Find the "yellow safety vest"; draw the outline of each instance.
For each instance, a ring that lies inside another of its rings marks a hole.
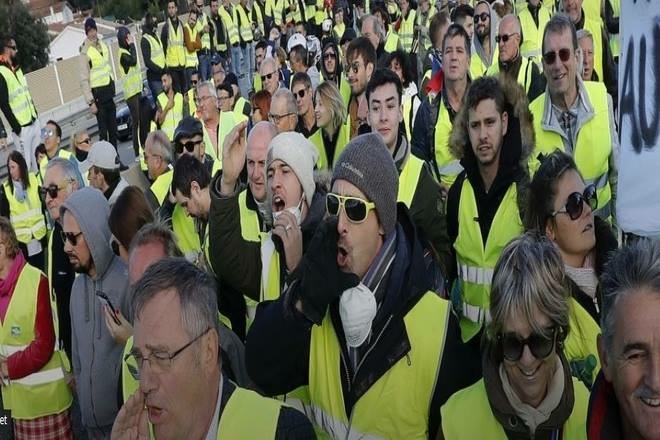
[[[346,122],[339,127],[339,132],[334,153],[332,167],[330,165],[328,157],[323,140],[322,131],[320,128],[311,135],[309,139],[316,147],[319,153],[319,157],[316,164],[317,169],[322,170],[332,169],[349,141],[350,131],[350,116],[348,116]]]
[[[171,219],[172,226],[172,230],[177,240],[178,246],[188,261],[195,261],[202,249],[201,243],[194,218],[190,217],[182,206],[177,203],[174,208]]]
[[[167,113],[163,122],[162,123],[160,128],[166,133],[171,142],[174,138],[174,133],[179,122],[183,117],[183,98],[181,93],[175,92],[174,95],[174,105]],[[164,109],[168,103],[168,98],[164,91],[158,95],[157,99],[161,109]]]
[[[195,92],[194,88],[192,88],[187,92],[189,111],[189,115],[193,117],[198,117],[196,116],[197,106],[195,100],[195,95],[194,97]]]
[[[523,56],[517,77],[517,83],[521,85],[526,92],[528,92],[532,81],[532,67],[534,62],[529,58]],[[499,62],[495,60],[492,65],[487,69],[486,75],[492,76],[496,76],[500,73]]]
[[[37,118],[37,112],[29,91],[28,85],[21,69],[18,69],[14,72],[4,65],[0,65],[0,73],[6,82],[8,94],[8,102],[14,116],[20,125],[24,126],[28,125]]]
[[[240,3],[233,8],[233,19],[234,23],[238,26],[241,39],[242,42],[248,43],[253,41],[252,22],[243,6]]]
[[[279,298],[280,294],[280,263],[279,254],[275,248],[271,236],[271,232],[261,233],[261,260],[262,268],[260,292],[260,302],[266,300],[273,300]]]
[[[416,24],[425,27],[428,31],[432,17],[436,14],[435,5],[431,2],[425,21],[422,15],[418,14],[416,18]],[[424,38],[423,37],[423,42],[422,46],[425,51],[427,51],[430,49],[431,45],[430,35]]]
[[[587,81],[583,83],[594,111],[594,116],[581,127],[578,133],[576,145],[572,154],[578,169],[586,182],[595,184],[597,189],[598,206],[596,214],[605,219],[610,217],[611,188],[609,182],[609,159],[612,152],[612,145],[611,132],[609,124],[609,110],[607,100],[607,92],[603,83]],[[536,147],[530,158],[530,174],[534,174],[540,165],[537,159],[539,153],[548,154],[557,149],[565,151],[563,139],[557,132],[545,130],[542,124],[545,106],[546,93],[543,93],[530,104],[530,110],[534,116],[533,121],[536,137]]]
[[[123,79],[124,97],[125,100],[130,98],[142,92],[142,78],[139,66],[137,64],[130,67],[127,73],[124,73],[123,67],[120,68],[121,75]],[[130,55],[129,51],[119,47],[119,60],[123,54]]]
[[[416,96],[407,96],[403,98],[403,119],[405,131],[406,138],[411,141],[413,132],[415,112],[415,108],[414,104],[416,100],[421,107],[421,102],[419,96],[415,95]]]
[[[59,350],[59,341],[57,315],[57,307],[54,295],[49,295],[56,343],[53,353],[48,361],[39,371],[19,379],[12,379],[9,385],[2,387],[2,396],[5,409],[11,410],[12,417],[21,420],[32,420],[44,416],[58,414],[70,407],[72,400],[72,395],[64,376],[65,353]],[[41,271],[27,264],[21,271],[8,306],[4,321],[0,325],[0,348],[5,357],[26,349],[36,338],[34,331],[36,318],[38,293]]]
[[[247,188],[239,193],[238,199],[240,218],[241,235],[244,240],[250,242],[261,242],[262,232],[260,226],[258,213],[247,206]],[[256,309],[258,302],[244,295],[247,307],[247,323],[248,329],[251,324],[256,314]]]
[[[269,37],[265,34],[264,15],[265,15],[262,9],[262,7],[258,2],[254,1],[252,7],[251,13],[253,22],[256,22],[257,27],[260,31],[263,38]]]
[[[266,10],[265,14],[268,16],[273,18],[275,25],[281,27],[283,23],[284,9],[285,5],[283,0],[266,0],[265,8]]]
[[[434,154],[436,163],[440,176],[441,183],[449,187],[453,184],[459,173],[463,170],[459,160],[455,158],[451,152],[449,145],[449,140],[452,128],[452,123],[450,119],[449,113],[441,97],[439,101],[438,116],[435,124],[434,133]]]
[[[397,201],[405,204],[410,209],[416,191],[422,170],[425,162],[410,153],[399,176],[399,185]]]
[[[400,39],[399,36],[396,32],[392,31],[387,33],[387,35],[385,44],[384,49],[386,52],[391,53],[397,50],[399,46]]]
[[[183,29],[180,20],[178,23],[177,29],[175,30],[170,19],[167,19],[168,33],[168,42],[166,58],[167,67],[185,67],[186,63],[186,49],[184,44]]]
[[[328,312],[320,326],[312,326],[309,365],[309,393],[311,401],[311,419],[332,438],[367,438],[426,439],[428,435],[428,418],[446,335],[450,311],[449,303],[430,290],[416,303],[403,319],[411,350],[400,359],[355,402],[351,414],[347,415],[342,390],[342,356],[338,338]]]
[[[40,240],[46,235],[47,230],[38,189],[39,185],[35,176],[30,173],[28,177],[29,181],[29,188],[26,189],[26,197],[24,201],[20,202],[16,199],[14,191],[11,190],[8,182],[3,183],[6,197],[9,203],[10,214],[9,218],[17,237],[18,241],[25,244],[29,243],[33,239]]]
[[[585,384],[590,388],[600,370],[600,364],[597,346],[597,337],[601,332],[599,324],[591,316],[572,296],[569,301],[570,308],[569,319],[569,326],[570,330],[564,342],[564,350],[567,359],[572,368],[579,370],[580,375],[586,377],[578,377],[587,381]]]
[[[156,198],[161,207],[170,192],[173,176],[173,172],[171,168],[164,173],[157,177],[151,185],[150,189]]]
[[[502,439],[507,439],[504,429],[492,412],[483,378],[476,383],[452,395],[447,402],[441,409],[442,431],[445,439],[468,440],[483,438],[486,432],[489,439],[495,440]],[[573,377],[574,401],[572,412],[562,429],[562,433],[558,438],[569,440],[581,440],[586,438],[586,422],[589,397],[589,391]]]
[[[543,6],[539,8],[538,17],[539,24],[537,27],[528,8],[526,6],[517,14],[521,25],[523,36],[523,41],[520,50],[521,55],[527,57],[533,57],[539,60],[542,54],[541,51],[542,46],[543,32],[547,23],[550,19],[550,11]]]
[[[196,50],[189,51],[186,46],[185,51],[186,55],[186,59],[185,68],[193,68],[198,67],[199,63]],[[184,26],[185,29],[187,29],[190,40],[194,42],[196,39],[199,28],[198,29],[197,23],[191,28],[187,22]]]
[[[587,18],[600,21],[601,19],[601,0],[584,0],[582,4],[583,11]]]
[[[165,67],[165,57],[162,46],[161,42],[158,38],[154,38],[151,34],[143,34],[150,46],[151,56],[151,61],[157,66],[162,69]]]
[[[620,55],[620,37],[619,32],[615,34],[610,34],[610,47],[612,54],[613,58],[618,58]],[[619,18],[621,13],[620,0],[604,0],[609,2],[612,9],[613,17],[615,18]]]
[[[272,439],[276,437],[277,426],[281,409],[285,405],[277,400],[264,397],[253,391],[236,387],[220,416],[217,435],[217,439],[235,439],[239,440],[258,439]]]
[[[402,17],[401,22],[399,29],[399,34],[401,41],[402,47],[405,52],[411,52],[414,38],[416,17],[416,9],[410,9],[407,17]]]
[[[470,67],[470,79],[475,80],[485,75],[487,71],[490,66],[485,64],[477,53],[473,52],[471,56]],[[492,50],[493,50],[492,64],[496,64],[499,57],[499,49],[497,43]]]
[[[218,170],[222,169],[222,158],[223,154],[222,149],[225,138],[236,124],[233,112],[222,112],[221,110],[219,117],[219,122],[217,132],[217,145],[218,151],[216,152],[211,141],[211,139],[203,123],[202,122],[203,133],[203,137],[205,144],[205,152],[211,156],[214,159],[213,174]]]
[[[315,3],[309,2],[304,2],[306,3],[305,10],[305,22],[310,22],[314,20],[315,22],[316,11],[317,13],[317,7]]]
[[[238,29],[231,16],[227,10],[222,5],[218,11],[221,19],[225,27],[228,37],[230,44],[233,45],[240,43]]]
[[[286,17],[286,22],[289,23],[294,23],[303,22],[303,18],[302,13],[298,4],[296,8],[293,12],[287,6]],[[295,4],[298,0],[288,0],[289,5]]]
[[[343,23],[338,23],[333,27],[333,31],[336,37],[336,41],[340,41],[342,37],[344,34],[346,27],[345,23],[341,22]]]
[[[317,0],[316,2],[315,23],[317,26],[321,26],[323,22],[326,18],[331,18],[328,11],[325,8],[325,4],[324,0]]]
[[[234,119],[237,124],[243,121],[248,121],[248,116],[243,113],[243,110],[247,101],[243,96],[239,95],[235,103],[232,111],[234,115]]]
[[[208,25],[210,29],[208,33],[203,33],[201,37],[202,50],[210,50],[211,46],[210,32],[214,31],[213,21],[209,20],[209,16],[204,12],[202,12],[201,15],[196,24],[197,32],[203,31],[204,26]]]
[[[90,76],[90,86],[92,89],[109,85],[112,79],[112,72],[110,64],[109,48],[103,42],[99,40],[98,43],[101,49],[101,52],[93,45],[88,46],[87,55],[91,61]]]
[[[47,167],[49,161],[55,158],[59,157],[67,160],[71,158],[72,154],[71,152],[62,148],[59,148],[53,158],[49,159],[47,157],[43,159],[39,165],[39,172],[41,176],[45,176],[45,174]]]
[[[458,273],[458,281],[460,285],[460,305],[462,309],[460,320],[462,340],[466,342],[476,335],[482,326],[489,318],[490,290],[494,267],[504,248],[512,239],[520,235],[524,231],[517,203],[517,193],[516,184],[512,183],[503,198],[495,214],[485,244],[478,221],[474,220],[479,217],[474,191],[468,179],[464,178],[459,201],[458,220],[459,230],[454,246],[456,252]]]
[[[594,70],[598,76],[600,82],[604,82],[603,57],[602,32],[602,22],[598,15],[596,19],[591,19],[589,15],[587,15],[584,21],[583,29],[588,30],[592,35],[594,54]]]

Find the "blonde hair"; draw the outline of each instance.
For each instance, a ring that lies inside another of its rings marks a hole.
[[[0,239],[6,248],[6,257],[11,259],[15,258],[20,251],[19,244],[17,237],[12,225],[11,226],[10,220],[5,217],[0,217]]]
[[[347,115],[347,108],[344,104],[343,99],[335,83],[330,81],[325,81],[318,85],[316,91],[317,99],[321,99],[323,105],[329,109],[331,116],[330,125],[333,133],[336,133],[340,126],[346,121]]]

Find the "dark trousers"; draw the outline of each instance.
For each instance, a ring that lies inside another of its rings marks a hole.
[[[183,94],[187,93],[188,90],[186,81],[185,68],[183,67],[179,67],[175,68],[170,68],[170,72],[172,77],[173,85],[174,90]]]
[[[202,53],[198,53],[198,58],[199,64],[198,68],[201,81],[207,81],[212,78],[211,59],[211,53],[207,51],[208,52]]]
[[[141,133],[140,128],[141,128],[140,111],[140,102],[141,94],[139,93],[127,99],[126,102],[129,109],[132,123],[132,133],[133,147],[136,158],[139,156],[140,139],[139,134]]]
[[[116,106],[114,100],[109,100],[96,103],[98,111],[96,115],[98,126],[100,140],[105,140],[109,142],[117,149],[117,133],[116,110]]]

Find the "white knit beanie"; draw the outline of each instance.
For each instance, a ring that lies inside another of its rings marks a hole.
[[[315,190],[314,173],[314,167],[318,159],[319,155],[317,148],[306,138],[302,134],[295,132],[285,132],[279,134],[272,139],[268,147],[267,164],[267,169],[276,160],[280,160],[288,165],[295,173],[302,187],[308,205],[311,205]]]

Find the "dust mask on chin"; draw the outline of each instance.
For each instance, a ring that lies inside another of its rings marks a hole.
[[[377,311],[377,303],[373,292],[366,286],[362,282],[355,287],[345,290],[341,296],[339,306],[339,311],[347,345],[352,348],[356,348],[362,345],[366,340],[371,332],[372,323]]]
[[[302,220],[302,205],[305,198],[304,192],[299,201],[298,205],[292,207],[286,208],[282,211],[272,213],[273,219],[273,223],[275,223],[282,213],[282,212],[287,211],[294,215],[296,219],[296,224],[300,227]]]

